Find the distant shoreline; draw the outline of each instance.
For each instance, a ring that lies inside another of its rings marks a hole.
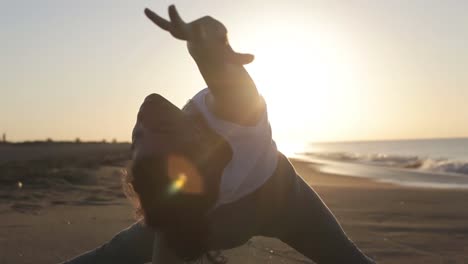
[[[39,140],[35,140],[33,141],[27,141],[9,142],[11,141],[4,142],[0,142],[0,145],[51,145],[58,144],[56,145],[71,144],[132,144],[129,142],[121,141],[123,142],[115,141],[55,141]]]

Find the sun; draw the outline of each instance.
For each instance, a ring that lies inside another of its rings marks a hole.
[[[256,59],[253,64],[248,66],[249,71],[254,79],[260,92],[267,102],[268,112],[274,133],[279,131],[279,134],[292,134],[287,132],[295,131],[301,138],[292,140],[291,136],[286,136],[282,139],[277,140],[287,151],[292,152],[295,146],[304,145],[297,142],[311,141],[315,137],[319,138],[326,137],[324,126],[331,130],[336,129],[337,118],[345,116],[347,100],[355,100],[359,93],[356,89],[357,85],[355,74],[358,67],[347,54],[351,52],[340,46],[340,41],[336,39],[304,34],[297,28],[298,32],[293,32],[286,38],[271,40],[268,46],[259,47],[255,52]],[[315,129],[320,126],[320,130]]]

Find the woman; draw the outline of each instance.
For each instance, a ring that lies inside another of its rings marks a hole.
[[[169,6],[170,21],[165,20],[150,10],[144,10],[147,17],[160,27],[179,39],[187,41],[188,50],[195,61],[208,87],[195,95],[181,111],[161,96],[156,94],[148,96],[140,109],[132,137],[133,163],[128,176],[128,187],[133,192],[144,221],[136,224],[120,233],[105,245],[74,259],[69,263],[144,263],[151,260],[155,263],[180,263],[197,259],[208,251],[232,248],[242,245],[253,236],[260,235],[278,238],[317,263],[375,263],[359,250],[348,238],[333,215],[314,191],[297,174],[285,156],[278,151],[272,137],[265,103],[243,65],[251,62],[254,56],[234,52],[227,41],[227,31],[221,23],[208,16],[189,23],[184,23],[173,6]]]

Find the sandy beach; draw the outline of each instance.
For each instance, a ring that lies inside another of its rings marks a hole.
[[[28,151],[15,149],[15,159],[8,159],[4,151],[13,151],[4,146],[0,148],[0,234],[0,264],[21,263],[57,263],[93,248],[110,239],[115,233],[131,224],[134,220],[131,206],[122,193],[120,187],[120,171],[127,158],[128,145],[99,144],[92,147],[77,147],[79,155],[69,155],[57,161],[57,156],[49,155],[47,159],[39,159]],[[468,263],[468,190],[412,188],[374,182],[361,178],[323,174],[314,169],[314,164],[298,161],[294,161],[295,168],[319,194],[335,214],[348,234],[365,252],[379,263]],[[255,237],[245,245],[225,252],[231,263],[313,263],[276,239]],[[24,158],[20,151],[28,152],[32,157]],[[92,156],[88,153],[96,153],[98,148],[101,154]],[[65,156],[61,151],[59,157]],[[88,157],[85,163],[83,157]]]

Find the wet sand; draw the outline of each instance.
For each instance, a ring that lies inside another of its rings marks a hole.
[[[110,239],[114,234],[134,221],[131,207],[123,195],[120,186],[120,170],[125,162],[127,146],[115,147],[101,146],[104,150],[111,149],[104,161],[101,154],[98,162],[80,163],[83,156],[89,157],[89,153],[62,160],[58,166],[53,155],[46,160],[20,159],[14,162],[0,160],[0,263],[57,263],[82,252],[93,248]],[[468,263],[468,191],[412,188],[374,182],[360,178],[323,174],[316,171],[313,164],[296,161],[294,165],[298,171],[319,194],[335,214],[348,234],[364,252],[381,263]],[[231,263],[313,263],[275,239],[256,237],[242,247],[226,251]],[[21,187],[17,184],[21,179],[23,183]]]

